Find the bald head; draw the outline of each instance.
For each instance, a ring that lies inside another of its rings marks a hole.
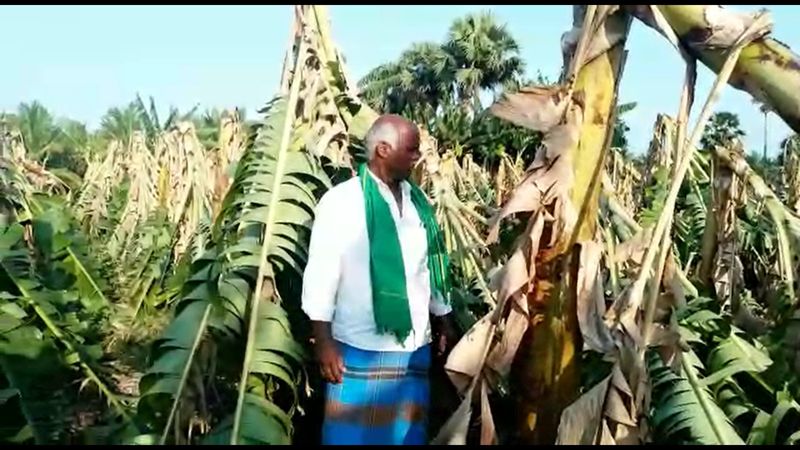
[[[394,179],[404,179],[408,177],[414,165],[420,156],[419,148],[420,140],[419,130],[415,124],[399,115],[390,114],[380,116],[372,125],[366,135],[367,156],[371,167],[379,170]]]
[[[387,114],[379,117],[372,125],[367,133],[365,141],[367,152],[367,156],[370,161],[374,158],[377,146],[382,142],[394,148],[398,148],[406,140],[419,140],[419,132],[417,126],[412,122],[401,116],[392,114]]]

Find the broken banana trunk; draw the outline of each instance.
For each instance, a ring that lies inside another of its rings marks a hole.
[[[543,145],[525,176],[492,224],[488,241],[496,239],[499,220],[514,213],[531,212],[528,228],[518,241],[516,249],[497,279],[499,304],[509,303],[504,334],[488,356],[487,366],[503,375],[510,375],[518,409],[517,442],[527,444],[551,444],[555,442],[561,413],[579,394],[580,371],[578,366],[583,343],[578,314],[579,297],[587,294],[578,287],[582,245],[595,239],[602,174],[616,101],[616,90],[624,58],[624,46],[630,25],[628,13],[614,5],[576,6],[574,27],[564,36],[565,68],[561,86],[523,88],[519,93],[507,95],[491,108],[493,114],[518,125],[545,132]]]
[[[796,132],[800,132],[800,59],[788,46],[773,38],[763,35],[743,48],[729,82],[731,86],[749,93],[757,100],[765,104],[778,115]],[[719,72],[733,43],[755,18],[754,14],[744,14],[725,9],[718,5],[657,5],[655,11],[649,4],[630,7],[633,14],[648,25],[665,34],[655,14],[659,13],[671,30],[686,49],[714,72]]]

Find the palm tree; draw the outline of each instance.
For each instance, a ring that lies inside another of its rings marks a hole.
[[[42,161],[46,160],[48,153],[56,141],[60,133],[60,129],[55,124],[53,117],[45,107],[36,100],[30,104],[26,103],[20,104],[16,119],[25,147],[30,158]]]
[[[372,106],[386,113],[406,114],[413,119],[428,122],[441,106],[449,102],[453,96],[454,70],[451,57],[435,42],[414,43],[411,48],[402,53],[397,61],[381,65],[369,72],[359,83],[364,99]]]
[[[107,139],[117,139],[126,146],[130,145],[132,137],[135,131],[139,131],[145,129],[145,124],[138,104],[132,102],[123,108],[116,107],[110,108],[101,120],[101,127],[100,134]]]
[[[457,19],[451,26],[443,48],[452,59],[455,70],[455,76],[458,89],[459,99],[463,105],[474,104],[476,110],[480,109],[479,96],[481,89],[495,90],[501,87],[506,87],[520,77],[524,70],[524,63],[519,56],[519,47],[516,41],[506,29],[504,25],[498,24],[494,16],[488,12],[482,12]]]
[[[97,137],[88,131],[85,124],[75,120],[69,119],[60,120],[57,126],[59,130],[58,137],[51,147],[48,153],[48,162],[47,166],[50,168],[66,168],[78,175],[82,177],[87,167],[87,164],[97,149],[96,143]]]
[[[746,134],[740,129],[740,121],[737,114],[724,111],[713,113],[701,139],[701,144],[703,148],[710,149],[715,145],[727,145],[731,140],[740,138]]]
[[[224,111],[217,108],[207,109],[207,110],[200,115],[194,115],[190,118],[194,124],[197,136],[199,140],[206,149],[212,149],[218,145],[219,133]]]
[[[519,86],[524,64],[519,55],[519,46],[509,32],[490,13],[469,14],[452,24],[446,41],[441,45],[429,42],[417,43],[407,50],[395,61],[376,67],[360,80],[359,85],[363,97],[369,105],[386,113],[404,114],[413,119],[428,124],[434,116],[442,112],[441,108],[457,100],[471,115],[481,109],[479,96],[482,89],[489,89],[496,92],[500,89],[513,90]]]
[[[141,123],[145,130],[148,138],[152,142],[158,134],[169,129],[178,121],[178,110],[174,107],[170,107],[169,114],[162,124],[160,120],[153,96],[149,96],[149,108],[145,106],[143,101],[138,93],[134,103],[140,117]],[[198,108],[196,107],[188,114],[191,114]]]

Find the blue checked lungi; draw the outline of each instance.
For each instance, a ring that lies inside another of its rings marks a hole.
[[[413,352],[385,352],[361,350],[343,343],[339,344],[345,367],[342,384],[327,383],[326,390],[325,416],[322,431],[322,445],[365,444],[421,445],[427,443],[427,424],[430,394],[428,374],[431,360],[431,345],[424,346]]]

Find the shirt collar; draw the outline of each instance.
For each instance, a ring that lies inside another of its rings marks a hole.
[[[371,170],[367,165],[366,169],[369,174],[376,182],[381,189],[387,191],[385,192],[391,193],[391,190],[387,184],[371,171]],[[410,191],[410,185],[407,180],[403,180],[400,182],[401,190],[404,194],[408,194]]]

